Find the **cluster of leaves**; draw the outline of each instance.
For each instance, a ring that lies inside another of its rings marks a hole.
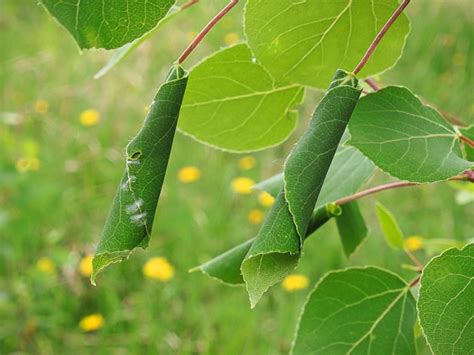
[[[94,275],[109,264],[126,259],[134,248],[148,245],[155,212],[176,128],[201,142],[226,151],[245,152],[265,149],[283,142],[294,130],[298,117],[296,106],[302,103],[306,88],[328,89],[314,113],[311,123],[286,160],[283,172],[255,186],[274,195],[276,200],[257,236],[196,268],[208,275],[229,284],[245,284],[253,308],[267,290],[297,266],[307,237],[332,218],[336,220],[344,251],[348,257],[360,246],[368,230],[356,201],[346,199],[357,192],[378,169],[397,179],[418,183],[429,183],[451,179],[472,168],[472,150],[461,143],[460,136],[472,137],[472,127],[461,130],[447,122],[440,113],[425,104],[407,88],[390,86],[362,96],[362,86],[351,72],[398,5],[397,0],[322,1],[274,0],[247,0],[244,24],[247,41],[218,51],[202,61],[188,73],[177,65],[159,90],[143,128],[127,148],[126,170],[120,184],[94,260]],[[407,283],[391,272],[372,266],[331,272],[321,279],[309,296],[302,313],[293,346],[293,353],[415,353],[414,330],[418,307],[420,323],[433,352],[466,354],[473,351],[474,314],[469,302],[474,298],[473,269],[474,247],[471,243],[463,249],[451,249],[433,260],[424,268],[417,308],[411,289],[419,280]],[[176,7],[173,0],[139,0],[132,2],[78,2],[71,0],[41,0],[46,9],[71,33],[81,48],[118,48],[111,60],[97,75],[103,75],[156,29],[187,6]],[[408,18],[403,14],[392,27],[359,75],[361,79],[392,67],[401,55],[409,29]],[[384,232],[394,248],[403,248],[403,235],[384,206],[378,206],[378,212]]]

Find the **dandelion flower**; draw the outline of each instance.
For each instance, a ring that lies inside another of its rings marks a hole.
[[[199,169],[197,167],[193,166],[182,167],[178,172],[178,180],[184,183],[191,183],[196,181],[200,179],[201,173]]]
[[[166,258],[162,257],[155,257],[148,260],[145,264],[143,268],[143,272],[146,277],[163,281],[167,281],[171,280],[174,276],[174,267],[170,264]]]
[[[240,159],[238,165],[241,170],[249,170],[256,166],[256,159],[252,156],[245,156]]]
[[[240,37],[237,33],[233,32],[229,32],[231,33],[227,33],[224,38],[224,43],[228,46],[235,44],[240,41]]]
[[[48,112],[49,108],[49,104],[46,100],[42,99],[39,99],[35,101],[34,106],[34,110],[36,113],[40,113],[43,114]]]
[[[35,171],[39,170],[40,166],[40,162],[39,159],[35,158],[31,158],[21,157],[16,162],[16,168],[18,172],[23,173],[29,171]]]
[[[245,177],[238,177],[233,180],[231,185],[232,189],[235,193],[246,195],[251,194],[252,190],[252,186],[256,184],[255,183],[252,179]]]
[[[303,275],[299,274],[290,274],[284,278],[283,283],[282,281],[282,286],[286,291],[291,292],[292,292],[304,289],[308,287],[309,281],[307,277]]]
[[[88,127],[96,125],[99,122],[100,118],[100,113],[97,111],[93,109],[89,109],[84,111],[80,114],[80,122],[83,126]]]
[[[412,236],[405,239],[404,244],[405,248],[409,251],[416,251],[422,248],[423,244],[422,239],[420,236]]]
[[[275,198],[267,192],[263,191],[258,196],[258,200],[260,204],[264,207],[270,207],[274,204],[275,200]]]
[[[18,172],[23,173],[29,170],[29,160],[26,158],[19,158],[16,162],[16,168]]]
[[[82,258],[79,264],[79,271],[82,276],[86,277],[90,277],[92,273],[92,264],[93,256],[91,255],[87,255]]]
[[[102,315],[98,313],[96,313],[87,316],[81,319],[79,325],[82,330],[86,332],[90,332],[95,331],[103,327],[104,323],[104,319]]]
[[[54,272],[55,270],[55,266],[54,262],[50,259],[45,257],[43,257],[39,259],[36,264],[36,268],[41,272],[43,273],[50,274]]]
[[[254,209],[250,211],[248,215],[248,220],[249,220],[251,224],[255,224],[255,225],[259,224],[263,221],[264,217],[264,213],[260,210],[258,209]]]

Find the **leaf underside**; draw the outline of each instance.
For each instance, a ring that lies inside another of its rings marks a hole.
[[[159,88],[143,126],[139,133],[127,146],[126,151],[127,157],[125,171],[120,183],[105,224],[104,229],[93,260],[93,273],[90,280],[94,283],[97,273],[110,264],[127,258],[135,247],[147,248],[150,237],[155,213],[165,174],[175,132],[180,108],[186,87],[187,75],[181,67],[173,68],[166,82]]]
[[[238,152],[259,150],[277,145],[285,140],[295,128],[297,121],[297,112],[293,108],[302,102],[304,89],[299,85],[276,86],[272,78],[264,68],[253,60],[250,50],[246,44],[239,44],[220,51],[212,55],[192,69],[181,112],[179,126],[180,131],[205,144],[224,150]]]
[[[49,13],[57,19],[59,23],[67,29],[82,49],[93,48],[99,48],[112,49],[120,47],[142,36],[156,26],[160,20],[164,18],[176,0],[141,0],[127,1],[115,0],[103,1],[53,0],[40,0]]]
[[[327,212],[326,205],[338,199],[352,194],[358,191],[374,173],[375,167],[370,160],[365,157],[352,147],[344,147],[340,146],[337,151],[332,162],[322,188],[315,207],[312,224],[307,231],[306,238],[336,214],[324,215],[320,215],[321,209]],[[201,265],[193,269],[193,271],[198,270],[209,276],[231,285],[243,284],[244,281],[242,277],[240,268],[243,261],[254,240],[255,239],[251,239],[237,246]],[[255,188],[265,191],[276,197],[283,186],[283,172],[256,185]],[[364,238],[358,235],[342,238],[342,240],[346,253],[353,253],[356,248],[356,244],[362,242]],[[337,219],[345,217],[337,215]],[[342,182],[336,182],[342,180]]]

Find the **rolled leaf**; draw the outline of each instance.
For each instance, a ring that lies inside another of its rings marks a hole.
[[[285,186],[279,193],[273,206],[240,268],[249,294],[251,306],[254,307],[263,294],[270,287],[281,280],[288,273],[295,268],[300,258],[301,248],[320,192],[325,178],[336,151],[361,92],[358,88],[357,79],[341,70],[337,71],[328,91],[316,109],[310,126],[290,154],[286,162],[284,172]]]
[[[143,126],[136,137],[126,147],[126,167],[104,227],[103,233],[93,260],[93,272],[90,280],[94,285],[97,273],[110,264],[126,259],[134,248],[139,247],[146,248],[150,238],[154,217],[164,178],[175,133],[179,113],[187,82],[187,73],[180,67],[175,67],[171,72],[165,83],[159,88]]]
[[[208,276],[218,280],[229,285],[238,285],[245,284],[241,274],[241,265],[256,238],[253,238],[223,253],[203,264],[190,270],[189,272],[200,271]],[[308,237],[332,218],[338,216],[342,213],[342,209],[338,206],[333,204],[329,204],[318,209],[314,213],[307,231],[306,238]]]
[[[315,210],[327,204],[357,192],[373,175],[376,169],[374,164],[354,147],[346,146],[342,142],[336,153],[326,177],[317,201]],[[280,173],[260,182],[254,186],[255,189],[265,191],[276,197],[284,183],[284,174]]]

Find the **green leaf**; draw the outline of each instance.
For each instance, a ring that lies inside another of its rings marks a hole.
[[[334,271],[329,273],[319,282],[311,293],[303,309],[293,344],[292,354],[416,354],[414,335],[414,328],[416,317],[415,301],[410,292],[410,287],[398,276],[388,271],[375,267],[351,268],[340,271]]]
[[[381,204],[377,202],[376,207],[377,217],[382,230],[384,235],[387,242],[392,248],[397,249],[403,249],[404,245],[404,237],[402,232],[393,214],[385,207]]]
[[[368,234],[368,229],[360,210],[358,203],[354,201],[346,204],[342,206],[342,214],[336,218],[336,222],[343,247],[346,257],[350,258],[351,256],[366,238]]]
[[[474,125],[464,128],[459,128],[460,134],[468,138],[472,141],[474,141]],[[474,148],[467,144],[463,142],[464,154],[465,158],[470,161],[474,161]]]
[[[466,243],[465,241],[459,241],[454,239],[434,238],[422,238],[422,247],[426,254],[429,256],[437,255],[445,251],[454,247],[458,248],[462,248]]]
[[[333,1],[313,0],[309,1],[293,0],[248,0],[245,13],[245,30],[249,44],[258,61],[262,63],[275,78],[278,83],[286,84],[295,83],[324,89],[329,83],[332,75],[338,67],[351,72],[363,56],[371,43],[398,5],[398,0],[363,0]],[[408,19],[403,13],[386,34],[373,56],[360,74],[362,78],[385,70],[394,65],[401,55],[409,29]]]
[[[58,20],[60,24],[64,26],[76,40],[80,48],[101,48],[110,49],[117,48],[142,36],[147,32],[153,29],[168,12],[176,0],[145,0],[123,1],[116,0],[110,1],[51,0],[40,0],[49,13]]]
[[[375,93],[367,95],[361,99],[355,110],[349,126],[351,138],[348,143],[356,147],[379,167],[389,174],[399,179],[422,183],[439,181],[448,179],[474,166],[473,164],[463,159],[458,136],[452,126],[435,110],[428,106],[424,106],[420,100],[406,88],[400,87],[387,87]]]
[[[190,270],[190,272],[199,271],[211,277],[230,285],[244,284],[244,281],[241,274],[240,267],[255,239],[251,239],[241,244],[240,244],[224,253],[201,265]]]
[[[331,164],[316,204],[316,209],[329,203],[357,192],[374,174],[375,168],[373,163],[356,149],[352,147],[342,145],[338,149]],[[283,172],[255,185],[254,188],[265,191],[276,197],[283,184]]]
[[[180,108],[186,87],[187,75],[180,66],[172,69],[167,80],[159,89],[152,104],[151,108],[142,128],[135,138],[127,146],[126,151],[127,157],[125,171],[120,183],[106,221],[102,236],[97,248],[93,261],[93,273],[90,279],[94,285],[97,273],[112,263],[119,262],[127,258],[135,247],[147,248],[150,237],[155,213],[165,174],[175,132]]]
[[[437,355],[448,354],[457,354],[461,355],[474,353],[474,309],[473,305],[474,295],[474,244],[470,244],[461,250],[454,248],[431,260],[426,266],[423,271],[418,303],[419,318],[422,329],[433,353]]]
[[[209,57],[195,67],[190,74],[189,81],[180,117],[179,130],[199,141],[220,149],[237,152],[258,150],[277,145],[285,140],[295,128],[297,120],[297,113],[293,108],[302,102],[304,91],[302,87],[296,85],[284,86],[276,86],[272,78],[264,68],[253,60],[250,50],[246,44],[239,44],[218,52]]]
[[[339,143],[361,92],[357,87],[357,80],[342,71],[337,71],[333,81],[328,91],[315,110],[310,126],[295,146],[286,160],[284,172],[285,185],[278,195],[273,206],[241,266],[242,273],[250,299],[253,308],[266,290],[295,268],[299,260],[302,245],[311,221],[313,211],[327,173]]]
[[[245,284],[241,274],[241,265],[255,240],[254,238],[240,244],[224,253],[219,255],[207,262],[190,270],[190,272],[199,271],[210,277],[230,285],[236,285]],[[340,215],[342,211],[339,206],[331,204],[320,208],[314,212],[305,237],[306,238],[332,218]]]
[[[182,8],[173,6],[170,10],[166,16],[157,24],[157,26],[147,33],[140,37],[130,42],[115,50],[113,54],[105,65],[94,75],[94,79],[99,79],[105,75],[113,68],[128,56],[132,52],[144,42],[148,39],[154,34],[165,24],[179,13],[181,12]]]

